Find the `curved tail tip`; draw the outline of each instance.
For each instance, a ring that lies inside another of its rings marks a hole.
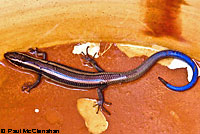
[[[165,85],[169,84],[163,79],[164,78],[159,77],[157,78]]]

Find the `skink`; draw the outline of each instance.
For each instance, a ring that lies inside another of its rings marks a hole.
[[[47,60],[45,52],[41,52],[37,49],[29,49],[29,54],[36,56],[33,57],[23,53],[17,52],[8,52],[4,54],[5,59],[7,59],[10,63],[35,72],[38,74],[38,80],[33,84],[29,85],[25,84],[22,88],[22,90],[28,92],[39,84],[42,76],[50,79],[56,82],[64,84],[71,87],[85,88],[88,89],[93,88],[97,88],[97,91],[99,99],[97,103],[98,107],[98,112],[100,108],[104,111],[110,114],[104,107],[103,103],[110,104],[112,103],[105,102],[104,99],[103,90],[108,86],[112,84],[121,83],[126,82],[133,81],[139,78],[149,70],[158,60],[169,57],[177,58],[186,62],[192,68],[193,72],[193,76],[191,81],[187,85],[180,87],[173,86],[160,77],[158,77],[161,82],[167,87],[172,90],[177,91],[184,91],[192,87],[196,82],[198,78],[198,70],[196,65],[193,60],[186,55],[180,52],[171,50],[166,50],[156,53],[150,57],[139,66],[132,70],[124,72],[106,72],[101,68],[97,64],[88,54],[84,55],[84,59],[88,61],[93,67],[97,69],[98,72],[92,72],[84,71],[77,69],[71,67]],[[42,59],[36,58],[35,57],[42,57]]]

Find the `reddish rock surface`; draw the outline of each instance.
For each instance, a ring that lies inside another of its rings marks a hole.
[[[111,112],[111,116],[105,115],[109,123],[109,127],[105,133],[114,134],[149,134],[153,133],[180,134],[196,134],[200,133],[200,84],[198,80],[197,84],[191,89],[184,92],[175,92],[168,89],[157,79],[159,75],[174,85],[181,86],[187,83],[186,76],[187,78],[186,70],[182,69],[170,70],[166,67],[156,64],[150,71],[141,78],[132,82],[109,86],[105,92],[105,100],[114,104],[106,108]],[[1,120],[0,124],[0,128],[8,129],[59,129],[61,134],[82,134],[89,133],[85,126],[84,121],[78,112],[76,104],[78,98],[97,98],[96,90],[82,91],[66,90],[68,89],[49,83],[50,81],[43,77],[41,84],[29,94],[22,93],[21,88],[24,83],[29,82],[33,82],[36,78],[33,73],[28,72],[11,65],[4,60],[3,63],[6,66],[0,66],[0,116]],[[97,61],[101,67],[107,71],[126,71],[134,68],[141,64],[147,57],[141,57],[129,58],[113,45],[110,50],[106,52],[103,56],[97,59]],[[79,55],[73,55],[72,53],[73,45],[64,45],[43,49],[42,50],[47,52],[49,60],[84,70],[93,71],[95,70],[84,66],[83,66]],[[39,113],[35,113],[35,109],[39,109]]]

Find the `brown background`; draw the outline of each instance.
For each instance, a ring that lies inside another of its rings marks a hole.
[[[200,131],[200,105],[198,100],[200,99],[200,91],[199,82],[190,90],[183,92],[175,92],[168,89],[156,78],[159,76],[176,86],[182,86],[187,83],[187,75],[185,69],[170,70],[166,67],[157,64],[146,74],[138,80],[127,83],[113,85],[109,86],[105,92],[105,100],[112,103],[112,105],[106,108],[111,112],[112,116],[105,115],[108,122],[109,122],[109,126],[105,133],[114,134],[142,134],[156,133],[179,134],[198,134]],[[49,83],[50,81],[44,78],[39,86],[36,88],[29,94],[22,93],[21,88],[24,83],[29,82],[34,82],[36,78],[32,73],[27,74],[24,70],[12,66],[5,61],[3,61],[6,67],[0,66],[0,75],[1,79],[0,94],[0,114],[1,118],[0,127],[6,129],[10,128],[15,129],[25,128],[34,129],[59,129],[62,134],[84,134],[88,132],[83,119],[78,112],[76,104],[78,98],[97,98],[97,90],[83,91],[74,91]],[[97,61],[101,67],[107,71],[126,71],[135,68],[144,61],[147,57],[135,58],[129,58],[117,48],[113,46],[104,56],[97,59]],[[83,66],[80,60],[80,56],[71,54],[73,46],[62,45],[42,50],[48,52],[48,59],[57,62],[81,69],[91,71],[96,71]],[[38,113],[33,112],[37,107],[41,111]]]

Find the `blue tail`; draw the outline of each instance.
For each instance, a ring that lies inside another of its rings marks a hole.
[[[158,78],[165,86],[172,90],[177,91],[184,91],[189,89],[197,82],[198,76],[198,69],[195,63],[191,58],[184,54],[180,52],[171,50],[164,50],[166,51],[161,51],[155,54],[154,55],[154,56],[161,55],[167,57],[172,57],[180,59],[184,61],[188,64],[189,64],[193,71],[193,75],[192,79],[187,85],[180,87],[173,86],[164,80],[163,78],[159,77]]]

